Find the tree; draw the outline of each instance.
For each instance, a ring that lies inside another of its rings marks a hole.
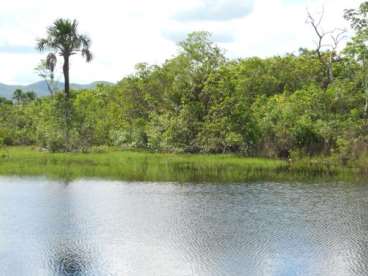
[[[35,100],[36,100],[37,96],[35,92],[31,91],[28,91],[24,93],[24,97],[23,97],[25,102],[31,102]]]
[[[24,96],[24,94],[22,90],[23,89],[16,89],[13,93],[13,100],[15,100],[16,104],[20,104],[21,103]]]
[[[172,135],[173,140],[180,141],[178,145],[185,145],[185,151],[194,152],[199,150],[198,145],[198,136],[201,127],[210,108],[210,95],[211,91],[206,91],[206,84],[211,74],[220,68],[226,61],[225,57],[222,50],[217,45],[211,41],[211,34],[207,32],[194,32],[189,34],[185,40],[179,43],[180,51],[180,55],[173,60],[171,63],[166,65],[172,68],[170,69],[175,71],[174,75],[173,88],[170,93],[177,97],[179,105],[174,115],[179,121],[173,121],[173,129],[177,129],[180,135]],[[176,127],[180,125],[180,130]]]
[[[56,57],[54,54],[50,53],[45,60],[41,60],[40,64],[35,68],[35,70],[38,74],[39,76],[43,78],[46,84],[51,96],[53,96],[56,91],[57,88],[54,80],[55,78],[54,73],[56,65],[57,59],[56,61]]]
[[[356,33],[352,39],[347,45],[345,52],[346,53],[356,59],[362,64],[363,68],[363,87],[365,94],[365,100],[364,113],[366,118],[368,114],[368,89],[367,70],[368,46],[367,48],[368,42],[368,1],[361,3],[358,9],[351,9],[345,10],[344,14],[344,18],[349,21],[352,28]]]
[[[80,53],[89,63],[92,59],[92,54],[90,50],[91,40],[87,35],[81,34],[78,33],[78,24],[76,20],[62,19],[57,19],[52,26],[47,29],[47,37],[38,40],[37,47],[40,51],[51,50],[52,52],[48,54],[45,65],[48,70],[52,72],[52,78],[53,76],[53,71],[55,67],[57,59],[56,54],[62,56],[64,61],[63,65],[64,85],[64,101],[62,105],[64,110],[64,137],[66,149],[70,149],[69,140],[69,132],[72,122],[71,113],[72,105],[70,101],[70,85],[69,70],[70,65],[69,61],[71,56]]]
[[[54,51],[49,54],[46,60],[47,68],[54,69],[56,62],[56,54],[58,54],[64,58],[63,70],[65,85],[65,89],[64,91],[67,98],[70,97],[70,89],[69,68],[70,64],[69,61],[71,56],[79,52],[80,52],[87,62],[92,61],[92,54],[90,50],[91,40],[87,35],[77,33],[78,23],[75,19],[73,21],[66,19],[57,19],[52,26],[49,27],[47,31],[47,37],[38,40],[37,47],[41,52],[48,49]]]
[[[7,98],[0,96],[0,105],[4,104],[9,105],[13,104],[12,103],[12,101],[7,99]]]
[[[16,104],[18,105],[34,101],[35,99],[36,101],[37,95],[34,93],[36,92],[31,91],[23,92],[23,90],[21,89],[16,89],[13,93],[13,97],[12,97]]]
[[[337,28],[333,30],[328,31],[324,31],[321,25],[324,15],[324,9],[321,13],[317,18],[312,15],[308,10],[307,15],[307,23],[311,25],[317,37],[316,49],[315,51],[321,64],[326,72],[326,78],[323,84],[322,82],[322,87],[326,89],[330,83],[334,80],[333,63],[340,60],[337,53],[338,47],[340,43],[345,37],[346,30]],[[323,51],[325,48],[325,52]]]

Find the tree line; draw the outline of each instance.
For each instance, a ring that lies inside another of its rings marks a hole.
[[[355,32],[341,51],[337,45],[344,32],[339,31],[330,36],[332,43],[329,47],[323,48],[324,40],[331,33],[322,33],[321,21],[308,14],[308,21],[319,39],[316,49],[300,49],[298,53],[266,58],[255,57],[235,59],[226,58],[223,50],[211,41],[211,35],[206,32],[194,32],[178,45],[178,54],[161,65],[138,64],[134,73],[124,78],[115,85],[100,85],[94,89],[71,91],[69,87],[69,58],[77,53],[81,53],[87,61],[91,61],[90,38],[77,32],[77,21],[59,19],[48,30],[48,36],[38,41],[38,49],[51,51],[42,63],[42,71],[52,93],[47,97],[20,96],[14,101],[0,99],[0,141],[7,145],[35,145],[53,151],[88,151],[94,148],[109,146],[157,151],[174,152],[237,153],[249,156],[283,157],[313,155],[336,155],[344,160],[358,158],[368,153],[368,77],[367,73],[368,47],[368,2],[364,2],[356,9],[345,10],[344,16]],[[58,56],[62,57],[64,64],[65,90],[61,91],[52,91],[53,74]]]

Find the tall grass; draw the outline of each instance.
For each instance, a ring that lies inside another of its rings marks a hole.
[[[321,165],[317,163],[312,166],[310,162],[290,164],[286,161],[257,158],[248,158],[232,155],[210,155],[198,154],[194,155],[184,154],[155,153],[124,151],[110,149],[106,152],[102,153],[51,153],[39,151],[28,147],[12,147],[0,150],[0,175],[20,175],[25,176],[44,175],[52,178],[71,179],[86,177],[94,177],[135,181],[167,181],[190,182],[242,182],[268,180],[297,180],[321,177],[339,177],[349,175],[347,171],[341,170],[337,167]]]

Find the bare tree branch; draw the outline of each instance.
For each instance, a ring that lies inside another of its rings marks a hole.
[[[314,30],[315,34],[316,34],[318,39],[316,51],[317,54],[319,59],[321,60],[322,59],[321,50],[323,46],[323,40],[326,35],[320,28],[321,23],[324,15],[324,9],[323,9],[321,14],[317,20],[313,17],[309,10],[307,10],[307,20],[306,22],[311,25]]]
[[[324,14],[324,8],[322,8],[321,14],[317,18],[311,14],[311,13],[307,8],[307,18],[306,23],[311,25],[317,37],[317,43],[315,51],[321,64],[322,64],[326,71],[327,80],[322,86],[326,88],[332,82],[334,78],[333,71],[333,62],[337,61],[336,56],[338,47],[342,40],[346,38],[346,30],[337,28],[329,31],[324,31],[321,25],[323,20]],[[325,40],[329,38],[330,42],[325,43]],[[322,48],[327,48],[323,54]]]

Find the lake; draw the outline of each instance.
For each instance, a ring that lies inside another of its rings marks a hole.
[[[65,182],[39,177],[0,177],[0,274],[5,276],[82,275],[176,276],[193,275],[217,276],[228,275],[325,275],[368,275],[368,184],[326,183],[283,183],[261,182],[242,184],[189,184],[109,181],[88,179]]]

